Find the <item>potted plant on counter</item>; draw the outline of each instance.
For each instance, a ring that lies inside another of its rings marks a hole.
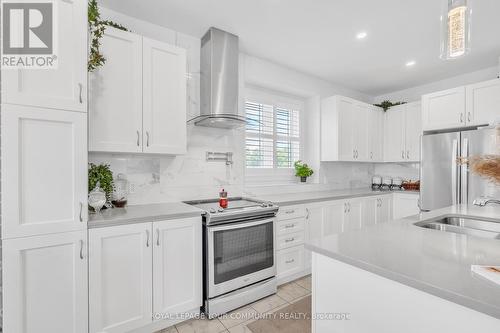
[[[314,172],[308,165],[304,163],[303,164],[301,160],[299,160],[294,163],[295,173],[296,176],[299,177],[301,182],[306,182],[307,178],[311,176]]]

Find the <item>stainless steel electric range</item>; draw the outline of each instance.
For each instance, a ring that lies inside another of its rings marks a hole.
[[[230,198],[228,207],[224,209],[219,206],[218,200],[193,201],[185,202],[204,210],[203,219],[203,233],[204,311],[209,317],[217,316],[275,293],[277,288],[276,277],[275,242],[275,217],[279,207],[271,203],[244,198]]]

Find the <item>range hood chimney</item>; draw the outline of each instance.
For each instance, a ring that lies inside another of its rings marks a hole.
[[[213,27],[207,31],[201,40],[201,73],[200,92],[201,96],[200,115],[187,122],[200,126],[224,128],[235,128],[244,126],[246,123],[246,118],[238,114],[238,88],[239,84],[238,75],[239,53],[239,42],[237,36]]]

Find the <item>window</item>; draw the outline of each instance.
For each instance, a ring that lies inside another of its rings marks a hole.
[[[245,105],[245,111],[248,122],[246,126],[246,168],[255,170],[262,169],[273,169],[273,170],[293,168],[294,162],[300,159],[300,112],[302,107],[300,102],[287,100],[280,96],[256,96],[248,96]]]

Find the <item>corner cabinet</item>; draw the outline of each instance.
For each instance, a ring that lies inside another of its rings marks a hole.
[[[90,87],[89,106],[89,150],[99,152],[175,154],[184,154],[186,150],[186,51],[178,47],[146,38],[136,34],[107,27],[102,42],[102,51],[107,63],[89,76]]]
[[[55,109],[59,109],[83,112],[87,112],[87,2],[79,0],[56,0],[57,7],[56,14],[59,27],[57,32],[56,51],[58,62],[57,68],[36,70],[30,69],[2,69],[1,77],[2,95],[2,103],[24,105]]]
[[[388,162],[418,162],[420,159],[420,137],[422,133],[421,120],[421,104],[417,102],[392,107],[385,112],[385,125],[386,129],[384,133],[384,160]]]
[[[466,86],[466,99],[467,121],[471,126],[478,125],[493,124],[500,121],[500,79],[495,79]]]
[[[47,332],[88,333],[88,327],[87,242],[86,231],[59,233],[47,235],[4,240],[2,245],[3,309],[3,332]]]

